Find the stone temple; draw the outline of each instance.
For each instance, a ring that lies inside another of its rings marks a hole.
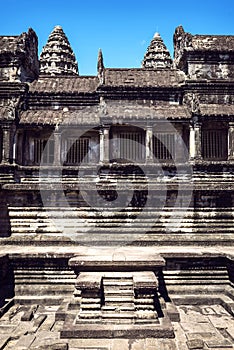
[[[0,36],[0,192],[0,350],[35,350],[145,350],[234,349],[234,95],[234,36],[216,35],[193,35],[184,31],[182,26],[177,27],[174,34],[174,57],[172,58],[160,35],[155,34],[143,58],[141,68],[106,68],[101,50],[98,55],[96,76],[80,76],[75,55],[61,26],[55,26],[38,59],[38,38],[32,28],[18,36]]]

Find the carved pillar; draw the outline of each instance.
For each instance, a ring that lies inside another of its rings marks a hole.
[[[190,125],[190,137],[189,146],[190,159],[193,160],[193,159],[198,160],[202,158],[201,151],[201,123],[197,123],[197,122],[193,124],[195,125]]]
[[[228,137],[228,160],[234,160],[234,122],[229,122]]]
[[[109,127],[105,126],[99,130],[100,144],[100,162],[109,162]]]
[[[3,125],[2,128],[2,138],[3,136],[2,145],[2,164],[8,164],[10,163],[11,155],[11,126],[9,125]]]
[[[54,132],[54,160],[53,165],[58,166],[62,165],[61,164],[61,133],[59,132]]]
[[[152,125],[151,127],[150,125],[146,127],[146,137],[145,141],[146,147],[146,162],[147,162],[151,163],[153,160],[153,136]]]

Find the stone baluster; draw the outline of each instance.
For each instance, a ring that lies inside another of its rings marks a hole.
[[[53,165],[58,166],[62,165],[61,164],[61,133],[59,132],[54,132],[54,160]]]
[[[147,162],[151,163],[153,160],[153,132],[151,124],[146,127],[146,138],[145,142],[146,146],[146,162]]]
[[[234,122],[229,122],[228,137],[228,160],[234,160]]]

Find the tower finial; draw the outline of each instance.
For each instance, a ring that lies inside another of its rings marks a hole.
[[[98,75],[101,85],[103,83],[104,79],[104,72],[105,66],[104,68],[103,56],[101,48],[100,50],[99,48],[98,57],[97,67]]]

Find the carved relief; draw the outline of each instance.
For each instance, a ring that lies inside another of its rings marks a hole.
[[[190,93],[186,93],[184,96],[183,100],[183,104],[186,104],[188,106],[192,113],[194,113],[199,114],[200,112],[199,99],[197,95],[198,94]]]

